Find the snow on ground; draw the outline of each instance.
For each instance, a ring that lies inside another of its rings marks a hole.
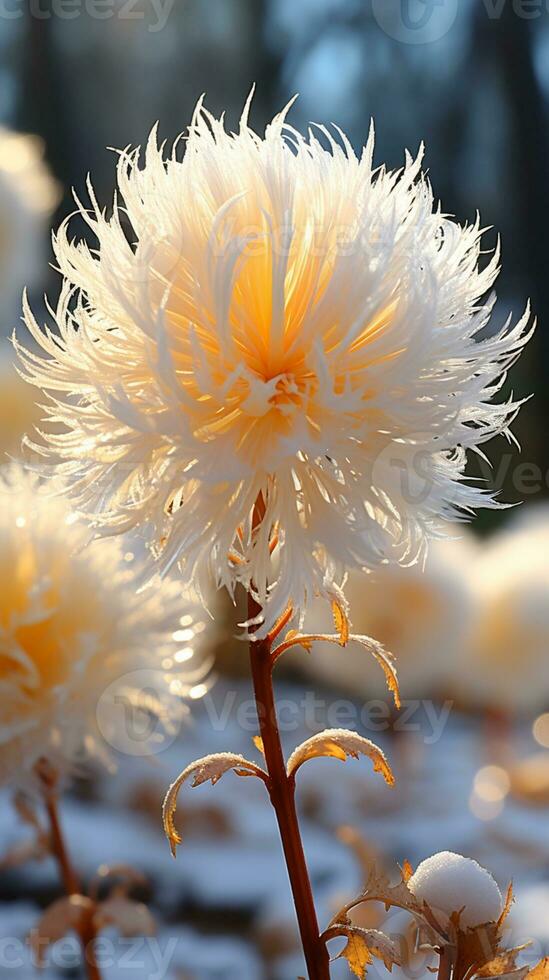
[[[183,788],[180,798],[184,841],[174,862],[161,830],[160,807],[164,790],[190,760],[214,751],[231,750],[261,761],[251,739],[256,730],[249,704],[249,686],[243,682],[220,682],[208,702],[197,705],[193,723],[151,764],[135,758],[120,759],[117,776],[99,775],[89,787],[83,782],[63,803],[63,822],[79,872],[89,880],[100,863],[126,863],[142,871],[150,882],[143,898],[150,902],[158,924],[158,936],[138,944],[106,935],[105,980],[234,980],[292,980],[304,973],[275,822],[261,781],[226,775],[215,787]],[[342,903],[360,890],[368,862],[375,861],[390,870],[407,857],[414,866],[435,851],[452,850],[474,857],[491,870],[503,892],[512,876],[518,900],[512,914],[513,940],[534,939],[532,958],[549,952],[549,815],[547,806],[530,807],[509,798],[492,820],[478,819],[470,805],[476,772],[491,761],[492,746],[480,722],[451,711],[438,739],[426,711],[416,714],[416,731],[376,734],[355,723],[349,725],[381,743],[397,774],[397,787],[391,791],[367,761],[314,760],[299,770],[298,791],[305,845],[321,923],[326,923]],[[0,979],[32,980],[33,971],[25,938],[44,906],[59,894],[55,864],[50,859],[3,873],[0,878]],[[307,727],[298,724],[306,691],[298,685],[282,683],[277,694],[290,707],[284,739],[286,751],[325,725],[322,708]],[[53,948],[44,978],[79,976],[73,966],[78,954],[74,941]],[[26,836],[5,792],[0,798],[0,840],[3,851]],[[355,850],[336,835],[343,825],[356,829],[367,857],[360,861]],[[333,980],[350,976],[343,962],[333,966]],[[526,729],[513,744],[518,752],[529,746]],[[370,976],[387,976],[382,967]]]

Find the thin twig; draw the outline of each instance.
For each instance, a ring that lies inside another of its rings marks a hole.
[[[44,763],[37,766],[37,772],[42,784],[45,807],[49,823],[51,852],[57,862],[64,888],[67,896],[82,895],[82,889],[81,884],[72,864],[60,821],[58,804],[57,777],[49,765]],[[82,947],[86,973],[89,980],[101,980],[101,975],[95,954],[95,946],[96,932],[93,911],[84,913],[79,928],[79,936]]]

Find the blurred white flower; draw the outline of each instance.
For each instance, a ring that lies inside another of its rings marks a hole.
[[[31,433],[43,414],[37,404],[40,396],[34,387],[22,379],[18,373],[12,347],[6,341],[0,343],[0,465],[7,462],[10,456],[19,456],[22,440],[26,433]]]
[[[499,888],[492,875],[474,860],[452,852],[440,852],[423,861],[418,867],[408,882],[409,889],[417,898],[427,903],[435,913],[439,912],[448,917],[453,913],[461,910],[460,925],[464,927],[474,927],[497,921],[503,910],[503,899]]]
[[[22,291],[25,285],[36,285],[44,275],[49,219],[60,198],[59,187],[48,171],[43,159],[43,145],[39,138],[0,128],[0,332],[11,332],[19,312]]]
[[[461,671],[455,675],[458,689],[473,704],[481,704],[513,711],[530,712],[549,704],[549,520],[540,509],[538,518],[496,536],[479,550],[479,558],[471,570],[471,584],[477,598],[477,610]]]
[[[132,712],[140,713],[139,724],[145,725],[145,715],[156,720],[149,732],[136,732],[137,746],[127,750],[143,756],[155,752],[162,732],[175,730],[188,710],[183,698],[194,693],[197,681],[205,679],[203,665],[190,666],[197,627],[196,611],[181,599],[181,590],[173,582],[138,595],[135,570],[122,552],[120,541],[100,541],[85,547],[90,533],[79,524],[63,498],[46,494],[37,481],[14,464],[4,469],[0,479],[0,656],[0,781],[21,784],[32,780],[33,767],[43,758],[63,773],[91,754],[110,762],[109,747],[125,747],[132,737],[126,726],[138,723]]]
[[[475,598],[470,585],[471,570],[477,558],[475,538],[462,527],[455,530],[460,538],[432,542],[425,565],[402,566],[387,563],[369,574],[352,572],[345,587],[354,632],[374,637],[394,654],[401,694],[404,700],[452,693],[455,674],[460,670],[464,643],[468,636],[475,606]],[[325,643],[316,643],[311,653],[299,653],[299,664],[311,675],[350,695],[366,699],[387,698],[387,691],[383,676],[361,647],[352,641],[335,655],[332,647]],[[311,629],[330,631],[329,616],[318,602],[312,605],[308,618]]]
[[[549,534],[549,501],[546,499],[540,500],[538,499],[515,509],[511,512],[505,527],[507,533],[539,530],[545,535]]]
[[[117,194],[112,216],[99,208],[90,185],[92,212],[81,211],[98,240],[97,250],[70,240],[64,223],[54,247],[64,282],[56,316],[59,333],[40,329],[26,305],[27,327],[47,356],[20,351],[30,380],[52,394],[51,417],[68,427],[66,436],[47,435],[48,448],[65,460],[62,469],[78,505],[107,533],[143,526],[165,569],[179,560],[189,581],[212,575],[232,592],[240,581],[265,609],[266,629],[290,603],[302,610],[313,593],[329,596],[348,568],[371,568],[389,554],[406,563],[414,560],[440,531],[441,519],[459,519],[481,506],[497,506],[490,495],[463,480],[467,452],[507,429],[518,403],[492,403],[527,338],[528,312],[517,325],[486,330],[495,299],[482,300],[498,273],[499,252],[480,270],[481,226],[460,226],[441,213],[418,159],[408,155],[400,172],[373,171],[374,136],[358,159],[344,134],[319,127],[306,138],[285,123],[286,109],[258,136],[248,127],[248,103],[236,135],[198,105],[179,160],[180,138],[168,154],[152,132],[141,167],[140,150],[120,153]],[[251,527],[254,504],[262,497],[265,513],[259,529]],[[279,543],[270,558],[271,535]]]

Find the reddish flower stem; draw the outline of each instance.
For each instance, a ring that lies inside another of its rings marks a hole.
[[[82,895],[82,890],[80,882],[72,864],[60,822],[56,784],[56,778],[47,765],[38,765],[37,770],[42,784],[45,807],[49,823],[51,852],[57,862],[64,888],[67,896]],[[96,931],[93,919],[93,911],[88,914],[83,913],[79,932],[79,936],[82,947],[85,967],[88,980],[101,980],[101,974],[96,959],[94,946],[96,937]]]
[[[309,980],[330,980],[329,955],[324,942],[320,937],[315,907],[301,837],[295,802],[294,781],[288,777],[280,739],[274,696],[272,673],[274,663],[271,653],[272,635],[263,640],[250,641],[250,662],[259,724],[269,781],[268,786],[271,800],[276,816],[292,891]],[[265,514],[264,502],[261,494],[255,504],[252,524],[255,531]],[[248,618],[252,621],[262,610],[251,594],[248,594]]]
[[[250,642],[251,668],[261,735],[269,780],[270,796],[277,820],[295,905],[301,939],[310,980],[329,980],[329,956],[324,942],[320,939],[315,907],[304,854],[296,809],[293,782],[288,778],[280,740],[273,692],[270,641]],[[255,616],[258,612],[251,597],[249,603],[250,616]]]

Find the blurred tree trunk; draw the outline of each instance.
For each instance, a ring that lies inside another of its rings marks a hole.
[[[542,92],[536,74],[534,60],[534,23],[515,14],[512,4],[507,3],[499,19],[489,22],[484,11],[478,11],[477,32],[478,56],[483,57],[490,53],[497,64],[507,101],[512,138],[508,142],[509,163],[516,200],[508,203],[515,211],[517,240],[514,245],[515,261],[531,296],[534,310],[540,325],[531,354],[533,375],[537,374],[539,406],[545,414],[549,406],[549,389],[546,380],[549,369],[549,276],[547,271],[549,260],[549,148],[547,132],[547,113]]]
[[[67,81],[64,77],[60,60],[56,55],[54,39],[55,17],[52,0],[41,0],[40,18],[26,8],[25,38],[22,45],[20,95],[15,122],[21,130],[39,135],[44,140],[46,159],[51,169],[64,188],[65,198],[60,205],[60,211],[65,212],[70,189],[78,174],[79,165],[76,142],[71,136],[71,130],[67,107],[66,90]]]
[[[255,39],[254,60],[254,78],[256,85],[256,100],[260,107],[261,117],[269,119],[282,108],[282,97],[281,78],[283,63],[282,53],[275,50],[275,46],[268,41],[267,28],[270,0],[255,0],[252,4],[252,35]]]

